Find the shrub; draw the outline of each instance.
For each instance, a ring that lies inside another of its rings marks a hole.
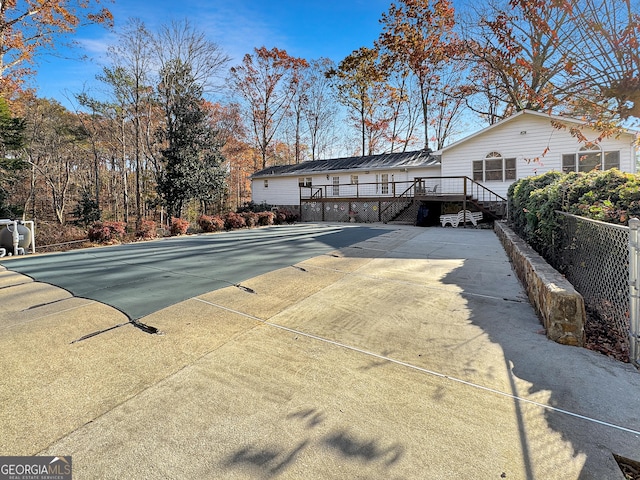
[[[175,217],[172,217],[171,222],[170,229],[171,235],[181,235],[186,234],[189,227],[189,223],[187,220]]]
[[[275,215],[273,212],[269,211],[258,212],[258,225],[261,226],[265,226],[274,225]]]
[[[135,235],[136,238],[145,240],[152,239],[157,237],[157,226],[155,221],[151,220],[141,220],[136,228]]]
[[[107,221],[103,222],[95,222],[88,230],[88,237],[90,241],[101,243],[109,243],[123,240],[126,234],[126,224],[123,222],[110,222]]]
[[[237,208],[237,213],[251,212],[258,213],[271,210],[272,206],[266,203],[266,202],[258,204],[250,201]]]
[[[240,215],[245,219],[245,223],[247,227],[252,228],[250,227],[255,227],[258,223],[258,214],[251,211],[247,211],[249,212],[244,212]]]
[[[559,210],[592,219],[618,224],[626,224],[630,216],[640,215],[640,176],[621,172],[615,168],[610,170],[563,174],[558,172],[550,172],[539,176],[522,179],[511,185],[508,193],[510,208],[510,220],[515,231],[536,251],[549,260],[557,232],[563,229],[562,220],[555,212]]]
[[[278,210],[275,216],[275,224],[280,224],[289,223],[287,224],[295,223],[299,219],[297,214],[287,209],[278,209]]]
[[[242,228],[246,226],[245,218],[241,215],[234,212],[228,212],[224,217],[224,227],[226,230],[230,230]]]
[[[98,204],[93,197],[90,196],[88,192],[85,191],[75,208],[73,214],[76,218],[75,224],[81,226],[87,226],[100,221],[101,213]]]
[[[213,216],[201,215],[197,221],[202,231],[207,233],[220,231],[224,229],[225,225],[224,221],[221,217],[217,216]]]

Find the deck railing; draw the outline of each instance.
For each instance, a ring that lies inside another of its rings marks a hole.
[[[306,202],[375,199],[381,200],[379,216],[381,221],[389,221],[410,205],[414,199],[424,199],[459,201],[463,202],[463,209],[467,210],[467,202],[472,203],[479,209],[499,217],[504,216],[506,205],[506,199],[483,185],[466,176],[451,176],[447,177],[419,177],[411,180],[382,182],[326,184],[322,185],[300,186],[300,203]]]
[[[358,183],[352,184],[353,183],[330,184],[307,186],[300,186],[300,199],[306,199],[353,198],[372,198],[385,197],[394,198],[397,192],[403,192],[406,188],[414,183],[412,179],[411,181]]]
[[[373,198],[387,197],[391,198],[406,197],[409,192],[417,196],[464,196],[471,197],[482,203],[489,202],[507,201],[505,198],[470,178],[465,176],[452,176],[448,177],[421,177],[406,181],[373,182],[367,183],[347,183],[306,186],[300,186],[300,199],[323,199],[340,198],[344,199]]]

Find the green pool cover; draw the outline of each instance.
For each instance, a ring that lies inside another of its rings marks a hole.
[[[249,230],[242,230],[219,234],[177,237],[154,241],[79,250],[57,254],[28,256],[3,262],[5,268],[27,275],[35,280],[64,288],[76,296],[95,300],[117,308],[134,321],[153,312],[200,294],[240,283],[244,280],[324,254],[388,232],[384,229],[364,226],[307,225],[302,224]]]

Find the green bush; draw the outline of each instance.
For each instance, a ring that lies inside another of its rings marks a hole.
[[[271,211],[272,206],[266,203],[262,203],[258,204],[252,201],[246,203],[240,207],[237,208],[236,212],[239,213],[251,212],[258,213],[267,211]]]
[[[626,224],[629,218],[640,216],[640,175],[623,173],[616,169],[602,171],[563,174],[558,172],[550,172],[539,176],[522,179],[512,184],[508,192],[510,221],[513,228],[530,246],[547,259],[551,253],[555,237],[562,227],[560,215],[555,214],[557,210],[566,212],[588,218],[616,224]]]
[[[81,197],[72,214],[77,218],[74,223],[77,225],[85,226],[96,223],[100,220],[101,214],[98,204],[94,198],[87,192],[83,192]]]

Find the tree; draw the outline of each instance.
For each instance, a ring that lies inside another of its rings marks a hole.
[[[242,64],[231,68],[230,73],[230,82],[232,90],[241,97],[245,106],[251,127],[254,143],[260,154],[261,167],[266,168],[268,160],[275,136],[290,107],[293,98],[298,89],[299,78],[297,74],[298,68],[306,66],[307,62],[303,59],[296,58],[288,55],[286,51],[275,48],[269,50],[264,47],[254,49],[254,55],[246,54],[243,59]],[[260,167],[256,164],[253,168],[257,171]]]
[[[401,151],[406,151],[409,146],[419,143],[417,131],[421,120],[423,120],[422,111],[422,103],[419,89],[415,76],[410,75],[408,70],[391,69],[389,73],[390,93],[390,105],[392,112],[392,119],[386,140],[390,147],[390,152]]]
[[[135,168],[135,197],[136,216],[139,222],[142,216],[142,188],[141,183],[142,155],[143,143],[141,139],[143,132],[142,122],[149,119],[149,115],[145,115],[153,90],[150,79],[152,67],[152,57],[151,53],[152,37],[142,22],[138,19],[131,19],[122,32],[118,36],[119,42],[109,48],[110,58],[114,59],[114,67],[122,73],[119,77],[127,80],[111,85],[114,89],[118,89],[120,93],[126,100],[126,106],[133,125],[133,152]],[[109,83],[110,76],[104,78]]]
[[[163,101],[167,123],[162,135],[167,147],[161,151],[164,167],[158,183],[158,192],[167,207],[168,217],[180,216],[184,203],[193,198],[204,202],[215,201],[224,180],[224,174],[220,167],[224,161],[220,151],[221,146],[215,131],[212,130],[203,106],[202,89],[191,73],[190,65],[185,64],[179,59],[166,64],[161,72],[161,82],[158,87],[158,92]]]
[[[227,163],[222,167],[228,172],[227,183],[227,196],[221,199],[220,204],[216,205],[216,213],[220,213],[223,208],[235,209],[250,201],[251,197],[250,175],[253,171],[254,159],[255,152],[247,142],[247,134],[246,127],[242,119],[241,107],[233,103],[226,105],[206,102],[204,107],[208,114],[210,128],[217,132],[217,137],[222,144],[221,152]]]
[[[333,80],[337,93],[338,101],[348,108],[355,125],[360,131],[362,155],[371,155],[375,153],[378,144],[389,125],[391,115],[388,106],[388,98],[389,90],[386,82],[387,78],[386,69],[379,63],[379,53],[375,48],[362,47],[353,52],[340,62],[337,69],[331,69],[326,75]]]
[[[630,0],[618,0],[614,2],[603,0],[583,0],[575,5],[563,5],[564,10],[571,16],[573,26],[571,30],[570,41],[565,45],[561,45],[563,53],[568,59],[564,69],[581,79],[580,83],[589,86],[588,90],[596,92],[595,102],[588,102],[588,109],[598,111],[598,106],[607,108],[598,116],[602,119],[614,117],[625,120],[631,117],[640,118],[640,13],[637,9],[639,4]]]
[[[288,113],[292,121],[294,135],[294,139],[293,143],[294,147],[293,163],[298,164],[301,162],[303,153],[302,139],[303,114],[309,101],[308,92],[310,85],[305,74],[309,66],[308,61],[300,59],[299,61],[292,62],[291,69],[290,87],[292,91],[292,99]]]
[[[333,120],[337,113],[337,107],[331,89],[331,83],[326,73],[335,68],[334,62],[324,57],[310,62],[309,66],[305,71],[305,90],[306,102],[303,107],[302,113],[309,133],[311,157],[315,161],[324,150],[333,125]]]
[[[87,134],[75,116],[56,101],[41,99],[35,99],[29,107],[27,118],[25,159],[33,168],[32,191],[30,196],[34,218],[37,189],[36,178],[38,174],[45,182],[51,195],[51,207],[56,220],[60,224],[64,224],[74,172],[82,168],[86,157],[87,146],[86,142]]]
[[[218,82],[223,74],[224,69],[231,59],[216,43],[207,39],[205,33],[194,28],[187,19],[182,21],[173,21],[160,27],[157,33],[153,34],[152,45],[152,52],[161,70],[178,60],[184,65],[188,65],[194,82],[201,86],[203,95],[209,93],[220,90],[221,86]]]
[[[424,131],[424,147],[427,148],[429,144],[430,107],[432,93],[437,90],[440,78],[438,74],[444,64],[448,63],[453,54],[452,49],[458,48],[454,32],[454,9],[450,0],[401,0],[397,3],[392,4],[387,12],[382,15],[383,31],[378,42],[379,47],[394,59],[395,67],[401,71],[408,70],[416,77],[420,93]]]
[[[430,105],[430,109],[432,113],[430,124],[433,134],[432,142],[434,145],[434,150],[439,150],[445,147],[456,132],[462,116],[466,86],[462,82],[463,73],[453,66],[449,68],[441,70],[438,76],[439,86],[434,93]]]
[[[473,60],[487,72],[487,77],[497,87],[494,91],[502,98],[504,114],[523,109],[543,110],[583,117],[606,129],[607,124],[640,115],[640,56],[638,52],[639,14],[634,9],[639,5],[628,0],[613,2],[605,0],[555,1],[529,0],[503,0],[502,4],[493,2],[489,11],[481,13],[478,20],[479,28],[467,42]]]
[[[503,115],[507,116],[524,109],[537,110],[549,109],[563,105],[567,99],[580,86],[564,82],[562,89],[559,84],[560,77],[566,70],[566,62],[560,49],[560,45],[567,40],[568,16],[566,12],[555,4],[542,6],[528,5],[522,9],[516,8],[512,10],[503,4],[489,3],[486,12],[482,13],[478,22],[478,28],[473,37],[465,42],[472,61],[480,67],[481,75],[494,81],[502,104]],[[543,21],[549,28],[541,27]],[[485,116],[489,112],[480,112]],[[480,85],[487,86],[483,81]]]
[[[17,118],[12,116],[7,103],[4,99],[0,98],[0,218],[13,217],[21,213],[14,204],[7,203],[10,198],[9,189],[15,185],[19,180],[22,172],[27,165],[21,158],[21,151],[24,145],[24,132],[26,127],[24,118]]]
[[[104,67],[102,73],[96,77],[112,90],[106,100],[97,100],[84,93],[76,97],[82,106],[91,110],[93,119],[95,123],[94,128],[101,128],[100,124],[109,123],[108,134],[102,138],[107,142],[112,145],[111,152],[114,173],[119,170],[121,178],[122,212],[122,218],[124,222],[129,222],[129,169],[128,165],[131,157],[131,146],[134,142],[131,138],[131,124],[130,95],[135,81],[124,67],[117,66],[113,68]],[[100,188],[96,183],[96,189]]]
[[[21,81],[24,75],[30,73],[27,65],[33,62],[36,52],[44,47],[50,47],[59,36],[72,34],[83,21],[110,25],[112,21],[112,16],[108,9],[100,7],[101,0],[74,0],[70,1],[54,0],[24,1],[9,0],[0,2],[0,80],[17,82]]]

